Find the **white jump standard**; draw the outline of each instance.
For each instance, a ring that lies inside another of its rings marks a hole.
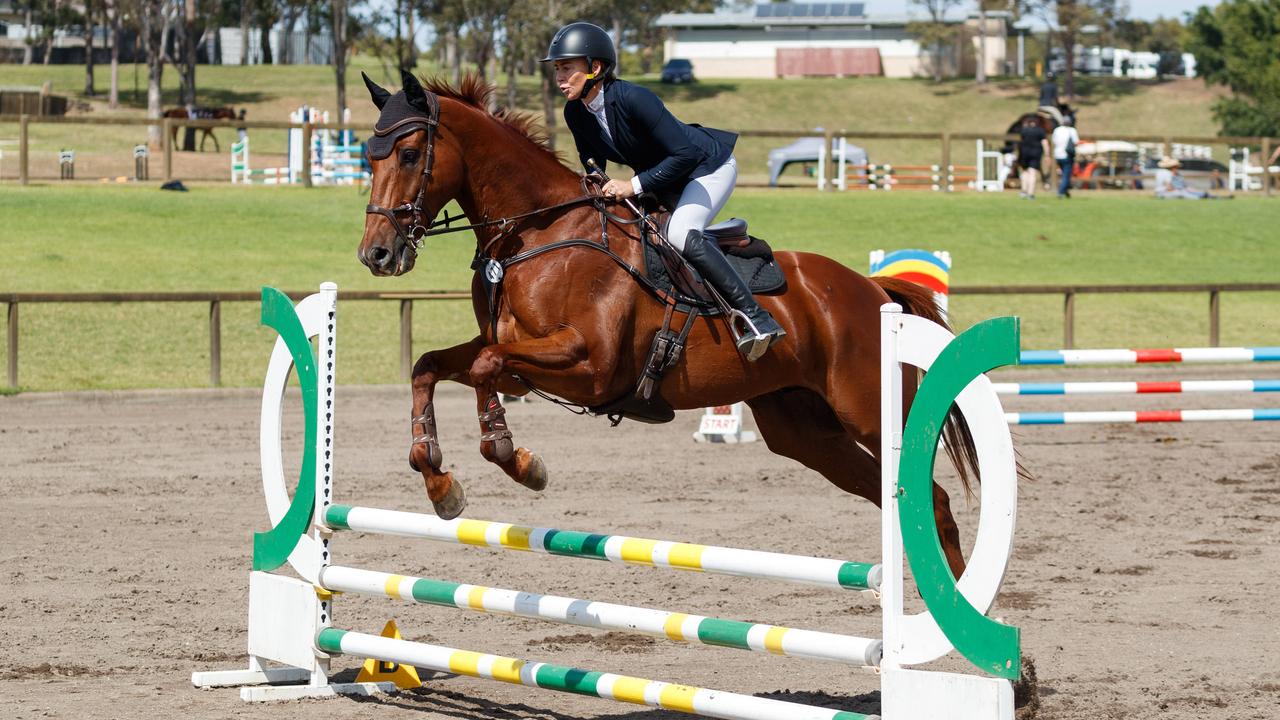
[[[255,535],[249,609],[249,669],[192,673],[195,686],[240,686],[244,701],[375,693],[394,689],[390,683],[330,684],[330,657],[340,654],[734,720],[862,720],[876,716],[511,658],[333,628],[333,593],[338,592],[530,618],[597,629],[642,633],[671,640],[876,668],[881,680],[881,715],[887,720],[945,717],[956,720],[1013,720],[1012,685],[1020,670],[1017,630],[984,617],[994,600],[1011,554],[1016,502],[1016,476],[1011,443],[998,397],[981,372],[1017,358],[1016,321],[988,321],[955,340],[942,328],[886,305],[883,316],[882,412],[888,427],[902,427],[901,363],[932,369],[916,396],[916,408],[902,433],[885,432],[882,519],[883,565],[463,519],[444,521],[430,515],[334,504],[333,457],[336,287],[328,283],[294,308],[280,292],[263,288],[263,322],[279,331],[264,387],[261,434],[263,483],[272,530]],[[539,554],[771,579],[880,594],[884,611],[882,640],[386,573],[333,564],[333,538],[348,530],[526,551],[526,561]],[[958,581],[949,574],[932,519],[932,468],[940,421],[954,401],[965,415],[976,439],[982,476],[980,518],[968,566]],[[291,499],[285,487],[281,446],[282,396],[294,365],[303,396],[306,436],[298,486]],[[905,669],[944,656],[954,648],[992,677]],[[908,558],[929,612],[904,615],[904,563]],[[272,573],[287,562],[302,580]],[[307,337],[319,336],[319,364]]]

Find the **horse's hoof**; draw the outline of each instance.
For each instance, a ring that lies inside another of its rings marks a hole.
[[[529,463],[527,468],[523,475],[523,480],[521,484],[534,491],[540,491],[544,490],[548,483],[548,474],[546,466],[541,457],[537,454],[529,453]]]
[[[460,482],[455,480],[451,483],[449,491],[441,501],[432,501],[434,509],[438,517],[444,520],[451,520],[459,516],[465,508],[466,504],[465,494]]]

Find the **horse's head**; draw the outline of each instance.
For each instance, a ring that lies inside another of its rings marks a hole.
[[[417,248],[435,216],[444,205],[456,196],[461,185],[462,173],[457,152],[440,153],[440,102],[437,96],[424,88],[412,74],[403,71],[403,90],[393,94],[375,84],[365,74],[364,79],[374,103],[381,111],[373,136],[366,145],[372,166],[372,187],[363,237],[358,250],[358,257],[375,276],[400,276],[412,269],[416,260]]]

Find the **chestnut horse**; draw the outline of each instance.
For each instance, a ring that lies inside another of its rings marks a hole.
[[[364,78],[381,115],[369,146],[373,170],[370,205],[357,257],[377,276],[399,276],[414,268],[419,238],[428,234],[433,217],[455,199],[476,231],[477,261],[471,292],[480,334],[469,342],[423,354],[413,367],[410,466],[424,475],[428,497],[441,517],[455,518],[465,504],[460,481],[443,469],[432,399],[437,382],[451,380],[475,388],[481,433],[480,453],[520,484],[541,491],[549,477],[541,457],[513,443],[497,393],[524,394],[530,387],[586,407],[598,407],[632,392],[664,315],[665,305],[645,290],[618,261],[600,250],[602,230],[608,234],[610,250],[633,267],[643,267],[641,241],[632,213],[599,197],[584,197],[584,180],[562,162],[527,117],[506,111],[488,112],[491,88],[471,75],[456,89],[441,81],[420,82],[406,73],[403,90],[393,95]],[[660,385],[660,396],[675,409],[694,409],[746,400],[769,450],[801,462],[847,492],[880,503],[880,305],[894,300],[910,312],[944,324],[929,290],[900,280],[865,278],[826,256],[780,251],[775,256],[789,281],[784,293],[758,299],[788,331],[786,338],[753,364],[739,354],[722,318],[698,320],[689,337],[686,354]],[[943,550],[957,578],[965,565],[946,491],[934,484],[935,513]],[[953,409],[946,444],[968,492],[968,474],[977,475],[976,452],[967,428]],[[529,260],[507,266],[493,317],[482,277],[487,259],[507,259],[526,253]],[[540,254],[536,250],[571,237],[581,241]],[[915,379],[903,395],[907,403],[914,395]]]

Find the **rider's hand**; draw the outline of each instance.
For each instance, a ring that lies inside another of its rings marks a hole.
[[[601,188],[601,192],[604,197],[611,199],[620,200],[632,197],[634,193],[632,185],[630,181],[622,181],[614,179],[609,181]]]

